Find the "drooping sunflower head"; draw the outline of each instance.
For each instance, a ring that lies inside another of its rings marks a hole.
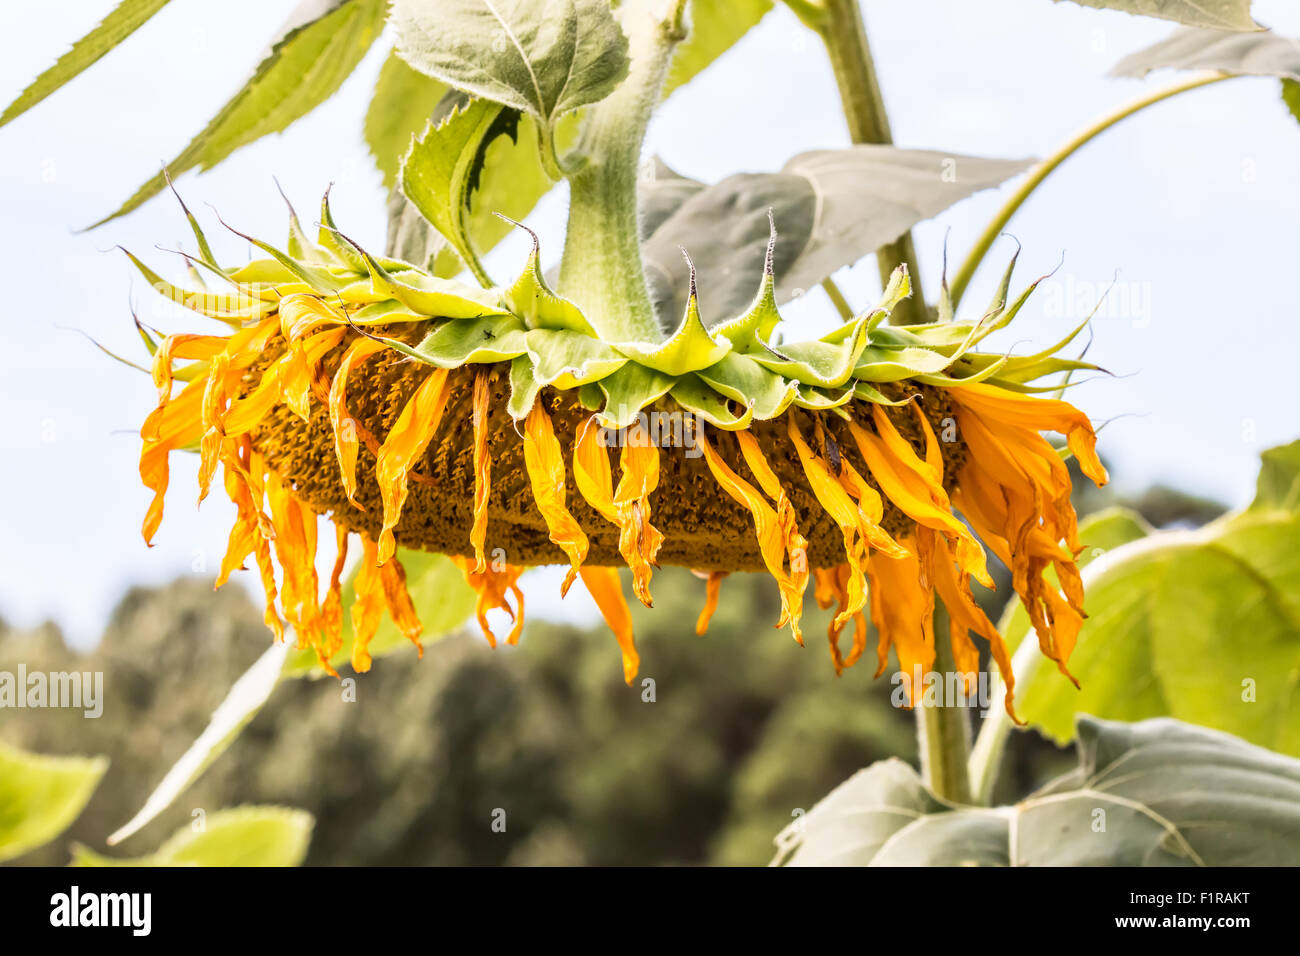
[[[1010,322],[1028,295],[1001,298],[979,321],[906,327],[884,325],[892,308],[910,293],[906,271],[897,271],[878,306],[814,341],[780,342],[771,261],[752,305],[742,314],[708,328],[701,320],[693,281],[685,316],[664,342],[605,341],[578,306],[551,291],[541,273],[536,244],[520,277],[508,288],[476,289],[367,252],[335,230],[326,198],[314,242],[293,217],[286,251],[249,239],[269,256],[232,270],[220,267],[188,209],[200,252],[195,264],[221,283],[194,292],[175,288],[132,257],[157,290],[228,327],[223,334],[173,334],[151,344],[159,404],[142,425],[141,477],[154,494],[142,528],[149,541],[160,526],[171,451],[198,450],[201,502],[218,476],[238,512],[217,584],[252,558],[266,593],[266,624],[282,639],[286,621],[328,670],[343,641],[342,577],[350,542],[361,550],[351,614],[353,668],[369,668],[367,647],[386,611],[417,645],[421,629],[396,551],[398,545],[451,555],[478,594],[478,618],[488,642],[496,643],[486,612],[504,608],[515,620],[507,641],[517,641],[524,618],[518,576],[529,565],[565,563],[564,593],[581,576],[618,640],[629,683],[639,664],[617,567],[628,566],[636,599],[651,607],[651,573],[663,563],[694,568],[707,580],[698,631],[706,629],[725,574],[750,570],[770,573],[782,599],[780,621],[800,642],[804,595],[811,577],[817,604],[835,610],[828,636],[836,672],[860,659],[873,621],[879,674],[893,649],[907,686],[935,662],[935,596],[946,605],[955,666],[972,681],[980,663],[972,633],[988,643],[1012,701],[1013,677],[1003,640],[973,597],[970,581],[992,587],[986,548],[1008,567],[1045,653],[1064,671],[1083,618],[1076,524],[1067,465],[1041,432],[1059,432],[1089,478],[1104,483],[1092,426],[1081,412],[1031,383],[1048,374],[1094,366],[1055,355],[1074,335],[1040,353],[1015,357],[976,351],[983,338]],[[316,574],[321,515],[333,524],[339,555],[324,589]]]

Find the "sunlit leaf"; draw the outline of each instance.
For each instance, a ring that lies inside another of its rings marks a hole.
[[[365,119],[364,136],[371,153],[383,175],[384,185],[390,188],[396,181],[401,161],[413,137],[421,132],[448,88],[446,84],[413,69],[394,51],[389,54],[380,72]]]
[[[704,69],[730,48],[766,15],[773,7],[773,0],[691,0],[688,11],[689,32],[686,39],[675,49],[665,84],[664,97],[670,95]]]
[[[74,848],[72,865],[85,867],[126,866],[277,867],[298,866],[306,856],[314,823],[314,817],[305,811],[272,806],[245,806],[212,812],[177,830],[156,852],[143,857],[118,859],[102,855],[80,845]]]
[[[204,170],[216,165],[236,150],[268,134],[280,132],[334,94],[363,57],[384,26],[385,0],[303,0],[291,15],[271,49],[242,88],[167,167],[173,178],[193,168]],[[165,178],[161,172],[138,189],[120,208],[94,225],[99,225],[133,210],[165,187]]]
[[[0,743],[0,861],[21,855],[52,840],[77,818],[93,793],[108,766],[107,758],[58,757],[33,754]]]
[[[1017,708],[1020,716],[1062,741],[1069,739],[1077,712],[1128,720],[1167,715],[1219,728],[1283,753],[1300,754],[1300,698],[1295,691],[1295,676],[1300,665],[1300,553],[1294,546],[1300,531],[1300,442],[1266,452],[1256,501],[1246,510],[1228,515],[1199,530],[1158,532],[1121,544],[1107,544],[1085,523],[1080,532],[1089,564],[1083,569],[1088,617],[1068,666],[1082,685],[1078,691],[1051,667],[1033,666],[1017,683]],[[1006,619],[1004,631],[1012,647],[1025,639],[1030,627],[1018,607]]]
[[[60,88],[117,46],[167,4],[168,0],[123,0],[96,28],[76,42],[54,65],[38,76],[0,116],[0,127],[29,109]]]
[[[394,0],[391,17],[398,30],[397,50],[414,68],[472,95],[527,113],[549,128],[562,114],[604,98],[628,72],[627,41],[605,0],[447,0],[433,5],[422,0]]]

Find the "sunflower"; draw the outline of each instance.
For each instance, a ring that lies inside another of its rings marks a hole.
[[[653,570],[665,563],[693,568],[707,583],[697,631],[704,633],[728,573],[758,570],[771,574],[782,601],[779,621],[799,643],[806,585],[821,608],[835,608],[827,638],[837,674],[867,652],[868,620],[875,624],[877,675],[886,669],[892,647],[911,700],[915,676],[933,665],[935,596],[946,606],[952,655],[969,686],[979,667],[978,635],[1001,671],[1011,712],[1014,681],[1004,641],[972,595],[971,580],[991,588],[986,547],[1007,567],[1045,653],[1064,672],[1084,616],[1077,528],[1064,456],[1041,433],[1060,433],[1087,477],[1106,482],[1087,416],[1032,381],[1092,365],[1056,355],[1080,330],[1036,355],[1012,356],[976,351],[977,343],[1012,320],[1034,287],[1009,300],[1009,268],[994,306],[976,322],[945,321],[912,327],[884,325],[893,307],[910,293],[906,270],[896,271],[879,305],[813,342],[779,342],[770,239],[763,282],[747,312],[709,328],[701,321],[693,276],[685,317],[663,342],[603,341],[578,305],[552,292],[541,272],[536,237],[523,274],[508,288],[477,289],[365,251],[335,228],[326,196],[314,242],[291,212],[286,251],[245,236],[268,256],[231,270],[218,265],[194,216],[185,209],[199,246],[191,271],[219,278],[221,291],[179,289],[131,257],[159,292],[229,327],[225,334],[148,335],[159,402],[142,427],[141,478],[154,495],[142,528],[148,542],[160,525],[172,451],[198,450],[200,502],[218,477],[238,511],[217,585],[252,559],[266,594],[266,625],[283,640],[285,623],[328,671],[344,640],[342,575],[350,546],[361,549],[351,613],[353,669],[369,669],[368,645],[386,612],[418,647],[421,625],[407,590],[397,545],[450,555],[476,592],[482,634],[496,646],[486,612],[504,609],[514,620],[507,642],[520,637],[524,607],[518,578],[529,565],[567,564],[563,593],[580,577],[617,639],[629,684],[639,669],[631,622],[617,567],[629,567],[634,597],[650,608]],[[316,561],[322,514],[334,525],[338,556],[322,595]]]

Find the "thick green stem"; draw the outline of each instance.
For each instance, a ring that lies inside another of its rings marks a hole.
[[[950,288],[951,302],[956,306],[988,251],[1026,199],[1061,163],[1094,138],[1117,123],[1149,106],[1178,94],[1229,78],[1229,74],[1215,73],[1195,77],[1149,93],[1102,117],[1079,132],[1036,166],[1025,180],[1007,200],[980,236],[953,279]]]
[[[663,17],[663,0],[624,0],[619,9],[622,25],[629,38],[630,73],[610,96],[589,108],[577,149],[580,164],[570,175],[570,210],[558,291],[579,304],[602,340],[662,342],[664,336],[658,324],[645,278],[638,231],[637,190],[642,144],[647,124],[660,96],[675,45],[685,37],[682,18],[686,0],[677,0]]]
[[[824,0],[819,4],[793,5],[797,14],[818,32],[826,47],[838,87],[851,138],[855,144],[891,144],[892,136],[858,0]],[[897,305],[889,320],[894,324],[918,324],[931,320],[922,289],[917,258],[910,231],[893,242],[881,247],[876,253],[882,284],[887,285],[894,270],[901,264],[906,265],[911,279],[912,296]]]
[[[928,786],[938,797],[954,803],[969,804],[971,800],[971,788],[968,770],[970,739],[968,712],[965,706],[945,705],[940,694],[938,703],[932,706],[926,705],[921,687],[914,687],[913,692],[919,699],[915,707],[922,772]],[[937,637],[948,629],[946,614],[941,609],[935,615],[936,650],[934,671],[947,685],[947,675],[955,671],[956,667],[949,642]]]

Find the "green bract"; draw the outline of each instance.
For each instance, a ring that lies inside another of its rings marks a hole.
[[[906,267],[897,269],[879,304],[815,340],[784,342],[772,266],[777,237],[773,222],[762,282],[748,309],[709,328],[700,318],[699,299],[708,293],[692,285],[684,315],[665,341],[604,341],[577,305],[553,292],[541,270],[537,238],[520,275],[508,288],[476,288],[456,280],[440,278],[402,260],[374,256],[334,227],[327,194],[322,203],[322,224],[314,241],[306,236],[293,212],[286,252],[255,238],[245,237],[270,256],[231,270],[218,266],[198,222],[187,211],[200,251],[195,263],[233,287],[233,292],[187,291],[165,281],[128,252],[131,259],[159,292],[196,311],[236,326],[253,324],[273,313],[282,297],[306,292],[343,309],[354,328],[417,361],[440,368],[510,362],[510,415],[525,418],[541,388],[583,389],[582,398],[608,428],[627,427],[641,410],[666,395],[682,408],[725,430],[780,416],[789,406],[837,412],[852,399],[897,405],[875,386],[906,380],[945,387],[987,382],[1012,391],[1053,391],[1060,387],[1026,384],[1049,374],[1097,368],[1084,360],[1055,357],[1087,324],[1040,353],[1015,357],[973,350],[978,343],[1013,319],[1037,283],[1009,302],[1006,293],[1015,259],[992,306],[978,321],[911,326],[884,325],[894,307],[911,293]],[[392,338],[394,326],[421,325],[422,338]]]

